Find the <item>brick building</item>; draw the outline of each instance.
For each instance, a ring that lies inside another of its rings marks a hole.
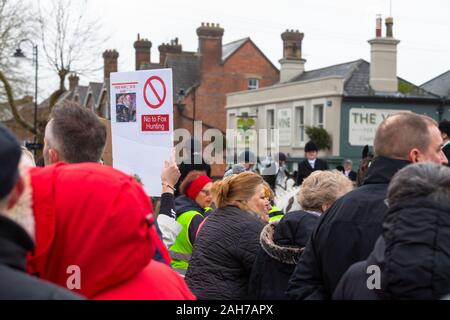
[[[159,56],[159,61],[152,63],[151,58],[152,43],[147,39],[138,38],[134,43],[135,53],[135,69],[140,70],[166,68],[172,68],[173,72],[174,104],[174,129],[184,128],[193,133],[193,120],[203,121],[203,129],[216,128],[224,132],[226,128],[226,115],[225,106],[227,93],[270,86],[279,81],[279,71],[249,37],[226,44],[222,43],[224,29],[217,24],[203,23],[196,30],[199,45],[196,52],[183,51],[182,47],[177,38],[168,43],[164,43],[158,46]],[[114,50],[107,50],[103,53],[104,65],[104,82],[91,82],[86,86],[79,84],[79,78],[75,73],[69,76],[69,90],[59,98],[57,104],[67,100],[77,102],[92,110],[105,119],[110,119],[109,86],[110,72],[118,72],[118,63],[119,53]],[[30,135],[21,131],[18,127],[14,129],[23,139],[29,139]],[[212,168],[215,175],[222,175],[224,166]],[[48,99],[39,105],[39,111],[46,109],[48,103]],[[3,115],[3,121],[10,121],[11,115]],[[33,107],[31,102],[24,110]]]
[[[238,91],[255,89],[273,85],[279,81],[279,71],[249,37],[226,44],[222,43],[224,29],[217,24],[202,23],[196,30],[199,42],[198,50],[194,52],[183,51],[177,37],[169,43],[164,43],[158,46],[159,56],[159,62],[151,62],[151,55],[152,43],[148,39],[144,39],[139,36],[134,43],[135,53],[135,70],[143,70],[165,68],[172,68],[173,73],[174,105],[174,129],[183,128],[193,133],[193,124],[194,120],[203,122],[203,129],[216,128],[224,132],[226,128],[226,115],[225,106],[227,93]],[[104,82],[91,82],[86,86],[79,85],[79,77],[75,74],[69,75],[69,90],[58,102],[69,100],[75,101],[86,107],[91,109],[103,118],[110,119],[109,86],[109,76],[111,72],[117,72],[119,53],[114,50],[107,50],[103,53],[104,65]],[[224,166],[215,166],[213,170],[213,175],[223,175]]]
[[[232,92],[269,86],[279,82],[279,71],[261,51],[249,37],[226,44],[222,44],[224,29],[217,24],[203,24],[196,30],[199,42],[198,52],[183,51],[177,37],[169,43],[164,43],[158,46],[159,54],[159,62],[151,62],[151,55],[152,43],[147,39],[138,38],[134,43],[135,53],[135,70],[143,70],[165,68],[172,68],[173,72],[174,100],[174,128],[184,128],[192,132],[193,120],[200,120],[204,122],[204,129],[211,128],[217,128],[223,131],[226,129],[226,114],[225,110],[226,94]],[[73,73],[69,78],[69,91],[64,98],[77,101],[85,106],[94,110],[100,116],[109,119],[109,73],[118,71],[118,63],[119,53],[114,50],[107,50],[103,53],[104,65],[104,83],[90,82],[88,86],[79,85],[79,78]]]

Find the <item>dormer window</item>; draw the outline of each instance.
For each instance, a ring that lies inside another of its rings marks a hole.
[[[259,88],[259,79],[249,79],[248,82],[248,90],[254,90]]]

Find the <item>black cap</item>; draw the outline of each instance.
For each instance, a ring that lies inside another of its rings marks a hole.
[[[21,148],[19,143],[17,139],[11,131],[2,125],[0,125],[0,199],[5,198],[11,191],[15,185],[19,177],[18,167],[21,156]]]
[[[277,159],[280,161],[287,161],[287,157],[285,153],[279,152],[281,153],[279,153],[275,156],[279,158]]]
[[[446,133],[449,137],[450,135],[450,121],[446,120],[444,120],[439,123],[439,129],[442,133]]]
[[[317,145],[314,142],[310,141],[306,143],[305,148],[305,152],[316,151],[318,151]]]

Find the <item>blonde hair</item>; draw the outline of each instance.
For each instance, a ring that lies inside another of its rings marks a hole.
[[[274,195],[275,196],[273,191],[269,185],[265,180],[263,183],[263,188],[265,197],[271,201],[274,199]]]
[[[298,201],[304,210],[322,212],[322,205],[326,205],[330,206],[335,201],[342,196],[353,189],[353,185],[350,179],[345,176],[340,172],[336,170],[331,171],[315,171],[303,181],[301,188],[298,194]]]
[[[244,204],[240,205],[240,203],[250,200],[254,195],[258,186],[263,184],[264,182],[263,178],[258,174],[251,172],[243,172],[243,173],[232,175],[214,183],[211,189],[213,200],[217,207],[218,208],[223,208],[229,205],[233,205],[237,202],[240,209],[245,209]]]

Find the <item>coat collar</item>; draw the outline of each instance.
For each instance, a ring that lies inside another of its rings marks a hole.
[[[272,258],[282,263],[294,265],[297,264],[304,249],[305,248],[301,248],[293,246],[280,246],[274,242],[274,237],[275,229],[279,222],[280,221],[274,221],[269,224],[265,226],[261,233],[260,238],[260,243],[264,251]]]
[[[397,171],[412,163],[406,160],[401,160],[388,158],[383,156],[377,156],[372,162],[368,170],[367,175],[364,181],[363,185],[370,184],[388,184]]]
[[[0,214],[0,264],[6,265],[13,268],[25,271],[26,260],[26,256],[29,251],[33,250],[34,245],[31,238],[23,228],[8,218]]]

